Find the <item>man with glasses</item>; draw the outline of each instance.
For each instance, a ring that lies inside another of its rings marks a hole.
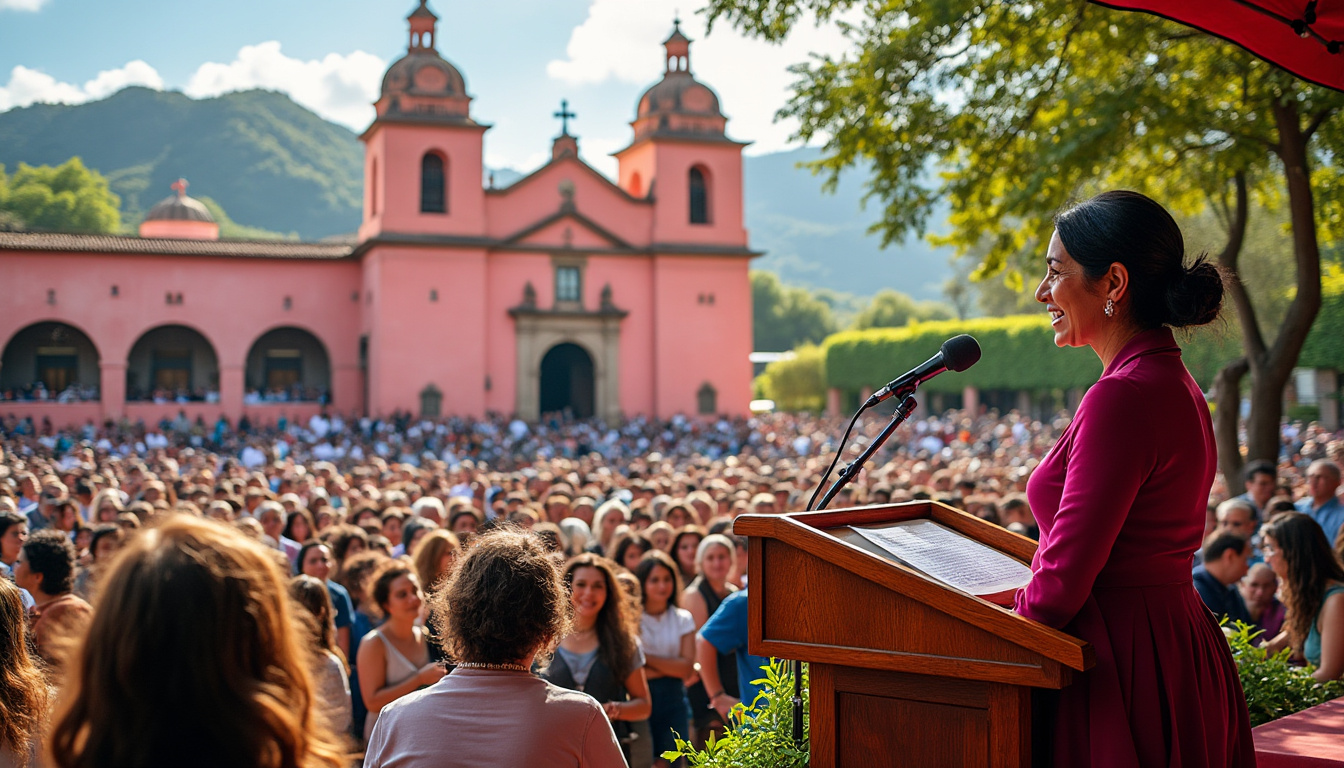
[[[1333,546],[1339,535],[1341,525],[1344,525],[1344,506],[1336,495],[1341,482],[1341,471],[1339,465],[1329,460],[1316,460],[1309,465],[1307,472],[1308,495],[1296,502],[1296,508],[1310,517],[1320,524],[1326,535],[1328,541]]]

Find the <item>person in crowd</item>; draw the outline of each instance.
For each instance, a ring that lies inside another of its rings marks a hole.
[[[89,548],[90,558],[88,564],[79,570],[75,578],[73,590],[76,595],[87,601],[92,602],[99,579],[113,557],[125,542],[126,535],[123,529],[114,524],[98,524],[93,529]]]
[[[380,517],[381,529],[382,534],[392,543],[394,548],[402,545],[402,530],[406,520],[405,514],[401,509],[391,508],[382,513]],[[409,554],[409,547],[405,547],[402,551]]]
[[[396,699],[439,680],[445,673],[444,668],[431,660],[427,632],[419,623],[423,599],[418,579],[411,567],[400,560],[388,560],[370,578],[370,596],[383,615],[385,621],[363,638],[358,651],[357,664],[360,676],[359,686],[368,714],[365,722],[364,737],[366,741],[372,733],[382,708]]]
[[[675,737],[687,738],[690,733],[691,712],[684,681],[695,673],[695,624],[690,612],[678,606],[681,583],[677,567],[670,556],[655,548],[644,555],[633,572],[640,582],[643,608],[640,624],[640,638],[646,657],[645,671],[651,698],[650,730],[652,735],[655,763],[664,766],[671,765],[659,756],[675,747]]]
[[[366,750],[365,768],[478,768],[486,766],[543,766],[558,768],[625,768],[626,762],[605,710],[591,695],[563,688],[531,674],[533,666],[543,663],[556,638],[568,634],[569,598],[555,561],[532,535],[504,527],[485,532],[474,542],[441,591],[431,598],[440,631],[456,669],[432,686],[399,699],[385,707]]]
[[[666,521],[658,520],[651,525],[643,533],[654,549],[667,553],[671,551],[671,546],[675,531]]]
[[[1220,620],[1250,622],[1250,616],[1237,585],[1248,572],[1251,548],[1247,539],[1237,533],[1222,531],[1214,534],[1203,547],[1203,563],[1194,568],[1192,576],[1195,587],[1206,607]]]
[[[1025,494],[1018,493],[1007,495],[999,506],[1000,523],[1006,528],[1022,535],[1036,540],[1039,536],[1039,530]]]
[[[558,525],[562,533],[565,546],[564,553],[567,557],[575,555],[585,551],[592,538],[590,527],[583,520],[575,517],[562,519]]]
[[[626,504],[618,499],[610,499],[599,506],[595,513],[592,529],[594,540],[589,545],[589,551],[600,556],[607,556],[616,536],[617,529],[628,522],[630,514],[629,509]]]
[[[353,734],[362,736],[368,713],[361,691],[358,672],[359,647],[362,641],[375,628],[375,617],[380,614],[367,589],[371,576],[387,559],[384,555],[374,552],[363,552],[347,559],[345,567],[340,570],[335,580],[348,590],[354,607],[351,631],[351,651],[347,659],[350,663],[350,685],[352,693]]]
[[[287,513],[285,526],[282,532],[283,537],[302,545],[313,539],[317,532],[315,524],[309,511],[300,506]]]
[[[471,508],[464,508],[453,511],[449,516],[449,530],[458,536],[459,540],[465,544],[475,535],[482,521],[479,512]]]
[[[17,562],[23,543],[28,539],[28,521],[26,517],[14,511],[5,510],[0,512],[0,578],[12,578],[12,567]]]
[[[654,548],[652,543],[642,532],[630,531],[618,536],[613,543],[611,549],[612,555],[610,559],[614,562],[632,573],[644,554]]]
[[[1053,743],[1048,749],[1055,765],[1216,766],[1223,768],[1256,764],[1248,714],[1235,663],[1218,625],[1191,586],[1190,557],[1200,544],[1209,493],[1217,468],[1211,418],[1203,394],[1184,366],[1171,329],[1210,323],[1220,312],[1223,287],[1219,269],[1201,257],[1187,267],[1180,228],[1160,205],[1137,192],[1117,191],[1100,194],[1058,215],[1045,258],[1045,275],[1034,295],[1048,310],[1057,346],[1090,347],[1103,363],[1102,377],[1084,396],[1070,424],[1030,477],[1026,490],[1041,533],[1030,584],[1016,594],[1015,612],[1107,649],[1091,670],[1080,674],[1044,708],[1053,710]]]
[[[639,644],[639,614],[619,587],[614,562],[587,552],[570,560],[563,571],[574,618],[568,632],[561,639],[555,654],[541,674],[547,680],[561,687],[588,693],[600,703],[618,736],[628,759],[635,750],[651,755],[650,744],[633,745],[627,737],[632,734],[631,723],[648,719],[651,708],[644,653]]]
[[[354,619],[354,605],[348,590],[332,578],[334,563],[329,545],[319,540],[311,539],[300,548],[299,559],[300,573],[316,578],[326,586],[333,609],[335,641],[343,656],[348,659],[351,652],[351,638]]]
[[[95,494],[90,505],[90,521],[95,524],[116,523],[119,515],[125,511],[125,507],[122,501],[120,490],[108,488]]]
[[[1261,519],[1267,519],[1267,502],[1274,496],[1277,486],[1277,471],[1273,463],[1263,460],[1254,460],[1246,464],[1242,472],[1245,492],[1235,498],[1251,503],[1255,512],[1255,516]]]
[[[1217,507],[1215,513],[1217,521],[1216,528],[1217,532],[1228,532],[1242,537],[1251,544],[1250,563],[1254,564],[1263,561],[1256,549],[1256,536],[1258,528],[1258,511],[1252,502],[1240,497],[1236,497],[1222,502]]]
[[[737,587],[729,582],[729,576],[736,567],[736,552],[733,542],[722,534],[712,534],[705,537],[698,546],[695,558],[697,575],[688,585],[682,595],[681,604],[692,616],[696,630],[700,630],[728,596],[737,591]],[[692,710],[695,742],[702,745],[712,729],[723,727],[728,722],[719,716],[710,701],[702,675],[700,680],[693,680],[688,687],[688,696]],[[736,674],[725,675],[719,688],[733,698],[737,698],[739,694]],[[718,667],[728,670],[735,669],[735,659],[731,653],[723,653],[716,659]]]
[[[299,543],[283,535],[286,514],[283,508],[278,502],[267,500],[260,503],[257,508],[254,516],[261,526],[265,535],[271,539],[274,547],[284,553],[291,563],[292,568],[297,569],[299,551],[302,547]]]
[[[421,538],[413,554],[412,559],[417,576],[427,592],[432,593],[446,576],[450,573],[454,563],[461,550],[461,546],[456,536],[447,530],[433,529]]]
[[[356,525],[345,524],[333,527],[324,538],[331,544],[335,570],[339,575],[343,570],[347,559],[366,551],[368,547],[368,534]]]
[[[345,656],[336,643],[333,608],[327,586],[321,579],[305,574],[301,574],[291,579],[288,587],[289,595],[304,612],[301,617],[307,632],[308,648],[313,654],[313,662],[310,668],[324,721],[333,733],[343,734],[349,732],[352,724],[352,699]]]
[[[230,766],[343,768],[348,756],[322,720],[303,645],[286,592],[286,576],[265,549],[235,530],[212,521],[178,515],[130,540],[106,577],[88,634],[69,665],[69,678],[58,703],[48,741],[54,768],[93,766]]]
[[[1312,462],[1309,466],[1306,475],[1308,495],[1297,502],[1296,506],[1297,510],[1306,514],[1320,525],[1332,547],[1338,539],[1341,527],[1344,527],[1344,505],[1336,494],[1341,482],[1341,473],[1339,465],[1329,459],[1321,459]]]
[[[678,530],[671,545],[670,553],[677,565],[682,582],[688,584],[694,580],[698,574],[697,565],[697,550],[705,535],[703,529],[695,525],[688,525]]]
[[[432,531],[439,529],[439,525],[428,519],[412,517],[404,521],[401,531],[401,542],[393,550],[393,556],[413,556],[421,541]]]
[[[30,652],[24,605],[19,588],[5,578],[0,578],[0,766],[7,768],[29,768],[40,764],[37,759],[40,748],[41,733],[48,713],[49,688],[38,661]]]
[[[684,500],[678,500],[669,505],[665,511],[663,519],[671,528],[674,532],[696,523],[693,511]],[[663,551],[669,551],[665,547]]]
[[[748,647],[748,589],[741,589],[728,596],[698,632],[696,638],[696,658],[707,693],[709,704],[725,724],[730,722],[729,713],[740,701],[751,706],[763,689],[755,682],[762,677],[762,668],[769,660],[750,653]],[[729,692],[728,681],[735,678],[738,695]],[[726,665],[722,660],[726,655],[731,660]]]
[[[1319,524],[1303,512],[1280,513],[1261,529],[1266,562],[1279,579],[1287,611],[1283,632],[1267,645],[1274,652],[1289,645],[1315,669],[1311,675],[1318,681],[1344,679],[1344,567],[1331,549]]]
[[[80,636],[92,613],[91,605],[72,592],[77,559],[74,546],[62,531],[47,528],[30,535],[24,543],[14,570],[14,580],[17,586],[28,591],[36,603],[29,611],[30,627],[37,652],[49,663],[59,665],[59,657],[69,643]]]
[[[1278,579],[1273,570],[1264,562],[1251,565],[1247,574],[1240,583],[1240,590],[1252,625],[1261,633],[1257,639],[1262,643],[1270,641],[1280,633],[1286,616],[1286,607],[1276,596],[1279,584]]]

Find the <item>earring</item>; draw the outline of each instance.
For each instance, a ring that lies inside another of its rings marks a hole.
[[[1114,316],[1115,308],[1114,299],[1108,299],[1104,307],[1104,313],[1108,318]]]

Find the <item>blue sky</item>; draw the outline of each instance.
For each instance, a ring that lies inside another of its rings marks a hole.
[[[708,38],[694,2],[676,0],[430,0],[439,18],[438,50],[465,74],[476,120],[495,126],[486,136],[486,165],[527,171],[544,162],[559,122],[551,117],[564,97],[578,116],[572,127],[586,160],[610,174],[615,166],[607,154],[627,144],[636,100],[662,74],[661,44],[679,11],[685,32],[693,39],[691,70],[719,93],[732,137],[753,142],[752,154],[787,149],[792,126],[773,122],[773,113],[785,103],[791,78],[785,68],[815,52],[838,53],[845,47],[837,28],[804,23],[781,47],[744,39],[721,23]],[[385,67],[406,51],[406,17],[417,0],[249,0],[178,2],[143,0],[0,0],[0,111],[39,101],[77,102],[105,96],[130,83],[183,91],[196,97],[259,86],[280,90],[327,118],[361,131],[372,117],[371,103]]]

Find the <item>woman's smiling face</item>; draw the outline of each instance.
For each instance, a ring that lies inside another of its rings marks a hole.
[[[1099,331],[1106,318],[1104,314],[1105,297],[1094,292],[1082,267],[1067,251],[1056,232],[1051,237],[1046,257],[1046,273],[1035,293],[1035,298],[1044,304],[1051,317],[1056,345],[1060,347],[1078,347],[1090,345],[1099,338]]]

